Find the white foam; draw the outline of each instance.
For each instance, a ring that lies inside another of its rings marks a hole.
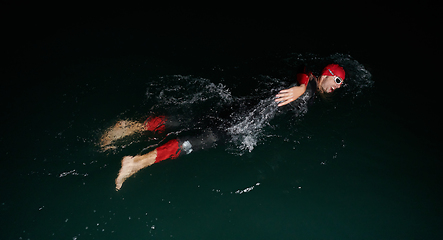
[[[260,101],[260,103],[258,104],[245,116],[240,115],[236,117],[236,121],[232,126],[228,128],[228,132],[232,138],[232,142],[238,145],[239,149],[243,151],[247,149],[250,153],[253,150],[262,134],[264,128],[275,115],[277,111],[277,105],[272,98],[268,98],[268,99]]]
[[[155,100],[161,107],[166,105],[179,106],[183,107],[185,105],[198,105],[199,103],[212,102],[216,103],[220,101],[224,103],[232,101],[232,96],[230,91],[226,86],[221,83],[215,84],[208,79],[189,76],[176,75],[172,76],[161,77],[158,81],[151,83],[147,90],[146,94],[149,99]]]

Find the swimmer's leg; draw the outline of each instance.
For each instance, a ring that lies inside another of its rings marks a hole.
[[[122,159],[122,166],[119,172],[118,176],[115,181],[116,185],[116,190],[120,189],[125,180],[140,170],[149,166],[155,163],[168,159],[175,159],[180,155],[181,151],[181,145],[178,140],[174,139],[146,154],[142,155],[131,156],[127,156]]]
[[[144,126],[143,124],[138,122],[125,120],[122,120],[118,122],[113,126],[106,130],[100,139],[100,147],[101,147],[103,151],[105,151],[109,149],[115,148],[116,147],[111,144],[115,141],[122,138],[144,130]]]
[[[188,154],[193,151],[197,151],[203,149],[209,149],[215,147],[217,142],[220,142],[221,138],[221,136],[210,130],[207,130],[195,137],[192,137],[182,138],[187,140],[183,142],[183,148],[186,152]]]
[[[112,144],[118,140],[136,133],[146,131],[151,131],[155,133],[164,133],[166,126],[166,122],[167,120],[165,116],[159,116],[157,117],[149,117],[143,124],[139,122],[132,121],[126,120],[122,120],[116,123],[116,124],[105,131],[100,140],[100,146],[103,151],[117,148]],[[168,125],[173,126],[172,123]]]
[[[146,154],[142,155],[131,156],[127,156],[122,159],[122,166],[119,172],[118,176],[115,181],[116,185],[116,190],[120,189],[125,180],[140,170],[161,161],[168,159],[174,159],[178,157],[181,153],[189,154],[195,150],[206,149],[212,148],[219,139],[219,136],[215,135],[212,131],[206,131],[197,137],[193,137],[183,138],[187,140],[181,141],[174,139],[169,141],[163,145]]]
[[[162,133],[165,131],[167,118],[164,116],[159,116],[155,117],[148,117],[144,123],[144,130],[158,133]]]

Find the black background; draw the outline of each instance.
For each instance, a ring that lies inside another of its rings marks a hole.
[[[219,64],[213,59],[229,59],[233,61],[288,52],[332,54],[337,52],[349,54],[367,67],[373,75],[377,87],[382,94],[391,96],[389,104],[393,111],[408,116],[411,108],[418,109],[410,124],[419,131],[437,137],[439,124],[435,116],[439,109],[441,82],[438,78],[439,46],[436,7],[429,3],[380,5],[373,3],[360,3],[355,6],[332,3],[294,3],[283,5],[220,5],[214,4],[157,6],[145,3],[141,5],[124,4],[65,2],[57,3],[2,2],[2,37],[3,41],[2,52],[3,57],[1,99],[6,115],[18,108],[26,110],[25,101],[12,100],[32,95],[35,88],[42,89],[56,81],[44,77],[74,63],[96,59],[130,56],[154,56],[171,65],[170,59],[188,59],[189,66]]]

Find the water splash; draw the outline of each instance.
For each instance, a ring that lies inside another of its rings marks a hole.
[[[235,194],[240,194],[247,193],[253,190],[255,187],[260,185],[262,183],[257,182],[256,184],[250,187],[248,187],[244,189],[235,191]]]
[[[165,76],[151,82],[147,89],[146,95],[152,111],[163,112],[165,111],[173,113],[182,112],[192,112],[204,109],[208,109],[215,107],[220,107],[228,103],[232,102],[233,98],[229,89],[221,83],[216,84],[207,79],[198,77],[177,75]]]
[[[228,128],[228,132],[232,138],[231,142],[237,145],[240,150],[239,154],[246,150],[250,152],[252,151],[261,137],[265,126],[269,125],[269,121],[274,117],[277,111],[278,106],[273,97],[271,97],[261,101],[250,112],[245,115],[241,114],[237,115],[234,119],[234,122],[232,126]]]

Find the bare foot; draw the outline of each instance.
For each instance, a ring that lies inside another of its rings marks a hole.
[[[120,190],[125,180],[140,170],[155,163],[155,160],[157,156],[157,150],[155,150],[143,155],[138,155],[133,157],[131,156],[127,156],[122,159],[122,166],[119,172],[118,176],[115,181],[117,191]]]
[[[135,158],[131,156],[125,156],[122,160],[122,166],[119,172],[118,176],[115,181],[116,185],[116,189],[117,191],[120,190],[122,185],[126,179],[132,175],[137,171],[139,171],[134,168],[133,159]]]

